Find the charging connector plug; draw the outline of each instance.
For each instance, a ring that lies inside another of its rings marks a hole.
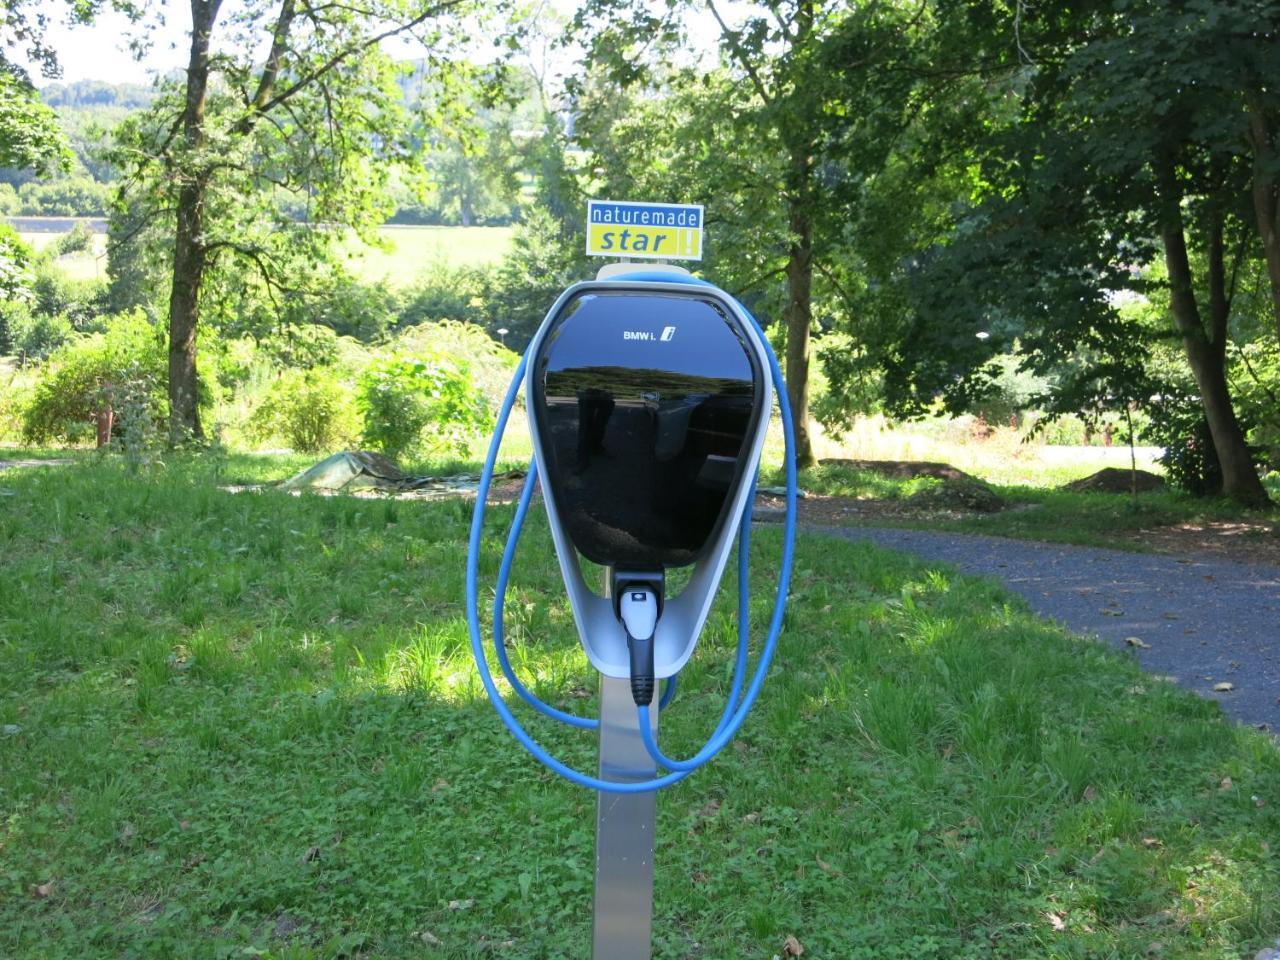
[[[626,631],[630,661],[630,681],[634,702],[639,706],[648,706],[652,702],[655,685],[654,640],[659,613],[659,601],[657,593],[648,584],[634,584],[623,587],[618,594],[618,616]]]

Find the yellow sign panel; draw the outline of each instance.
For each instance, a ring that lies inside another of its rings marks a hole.
[[[702,252],[703,209],[701,205],[599,201],[588,201],[586,249],[587,255],[628,258],[699,260]]]

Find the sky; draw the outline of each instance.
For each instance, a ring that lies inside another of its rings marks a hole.
[[[122,15],[106,9],[90,26],[70,26],[62,22],[51,23],[46,35],[49,44],[57,51],[63,75],[55,81],[44,79],[34,68],[29,72],[39,87],[51,82],[68,83],[83,80],[147,84],[156,76],[185,66],[189,51],[190,6],[183,2],[150,5],[163,7],[165,20],[153,13],[143,21],[150,29],[151,43],[144,57],[138,60],[129,49],[128,42],[139,30]],[[690,33],[694,40],[706,40],[710,49],[717,27],[709,14],[700,11],[692,17]],[[575,0],[551,0],[553,6],[567,16],[577,7]],[[403,44],[389,52],[397,58],[409,59],[417,55],[412,48]],[[745,4],[732,0],[724,6],[731,12],[740,12]],[[225,4],[221,21],[240,4],[231,0]],[[15,55],[14,59],[24,64],[22,56]]]
[[[146,57],[140,61],[129,51],[127,38],[137,30],[123,15],[107,10],[90,26],[69,26],[60,20],[52,24],[46,32],[46,42],[57,52],[63,75],[52,81],[45,78],[27,64],[32,79],[39,86],[52,82],[72,82],[83,80],[98,80],[116,83],[148,83],[157,71],[162,72],[185,65],[187,40],[185,34],[191,21],[187,4],[172,4],[170,24],[156,24],[154,17],[147,21],[155,25],[154,42]],[[26,64],[23,57],[15,55],[14,60]]]

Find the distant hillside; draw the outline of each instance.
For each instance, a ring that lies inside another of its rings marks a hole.
[[[425,201],[411,185],[395,184],[392,189],[396,210],[392,223],[440,225],[507,225],[517,218],[522,186],[532,177],[522,146],[541,131],[544,118],[536,104],[532,76],[508,76],[517,92],[514,105],[501,97],[491,104],[490,91],[477,89],[467,94],[464,112],[472,112],[488,153],[480,159],[464,146],[465,134],[449,111],[434,107],[450,86],[439,76],[439,68],[424,60],[404,61],[397,79],[404,103],[419,117],[447,115],[449,120],[424,124],[417,136],[428,152],[424,162],[432,174],[435,190]],[[104,217],[110,208],[111,188],[120,175],[104,149],[112,143],[112,131],[132,113],[155,104],[160,91],[153,85],[86,80],[69,83],[50,83],[40,90],[42,100],[56,110],[75,159],[69,172],[40,178],[30,169],[0,168],[0,217]],[[173,75],[158,82],[166,86],[180,79]]]
[[[94,80],[87,80],[71,83],[54,83],[40,89],[42,101],[54,108],[116,107],[128,110],[146,107],[155,99],[156,92],[152,87],[138,84],[116,84]]]

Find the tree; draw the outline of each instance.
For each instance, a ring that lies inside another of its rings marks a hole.
[[[0,353],[7,353],[12,346],[14,331],[12,327],[12,315],[19,304],[25,304],[31,300],[34,277],[31,267],[32,251],[9,225],[0,223]]]
[[[41,103],[37,92],[25,79],[7,70],[4,63],[0,60],[0,167],[30,168],[42,173],[70,169],[72,157],[68,144],[59,126],[57,116],[52,109]]]
[[[718,26],[724,72],[685,70],[678,79],[679,91],[657,111],[676,104],[687,123],[677,136],[659,136],[655,142],[694,162],[692,167],[659,162],[654,166],[691,199],[708,203],[708,224],[728,234],[716,239],[718,264],[750,265],[751,273],[734,277],[744,294],[773,278],[783,276],[782,310],[786,347],[786,377],[797,434],[797,457],[803,466],[814,462],[809,426],[811,341],[815,328],[815,301],[833,315],[847,308],[839,266],[849,239],[844,226],[855,214],[864,186],[884,167],[897,135],[911,121],[919,64],[930,25],[923,4],[821,4],[811,0],[770,0],[752,5],[740,24],[732,27],[714,0],[704,2]],[[635,10],[624,0],[599,0],[579,22],[593,30],[593,61],[610,65],[614,80],[631,88],[641,87],[653,75],[643,53],[679,37],[672,20],[659,21],[644,7]],[[587,122],[597,135],[592,143],[602,168],[635,169],[637,156],[629,151],[610,158],[601,133],[609,129],[608,121]],[[672,4],[671,9],[682,14],[693,4]],[[707,175],[695,183],[693,168]]]
[[[1264,155],[1269,139],[1255,136],[1249,157],[1251,104],[1263,102],[1262,115],[1275,114],[1274,94],[1250,85],[1259,64],[1273,60],[1279,12],[1274,5],[1241,0],[1185,0],[1173,3],[1103,1],[1078,5],[1067,14],[1019,7],[1022,19],[1002,29],[1019,38],[1022,69],[1008,76],[1022,104],[1013,121],[987,133],[974,147],[982,183],[956,221],[950,241],[929,253],[919,272],[916,303],[920,315],[899,340],[889,366],[900,404],[942,391],[954,404],[973,388],[991,355],[1018,344],[1028,367],[1042,373],[1057,373],[1075,356],[1089,359],[1079,370],[1118,393],[1132,392],[1148,332],[1127,323],[1116,295],[1147,296],[1155,285],[1168,291],[1168,315],[1195,379],[1222,472],[1223,492],[1251,506],[1268,502],[1233,405],[1226,369],[1236,276],[1259,247],[1247,221],[1249,195],[1274,197],[1273,168]]]
[[[119,202],[138,234],[161,217],[173,225],[172,254],[168,300],[170,441],[203,436],[197,404],[197,340],[207,286],[221,268],[255,272],[275,299],[287,298],[299,288],[298,270],[326,256],[343,237],[337,226],[348,226],[368,240],[387,213],[386,189],[391,173],[413,154],[414,135],[402,108],[393,64],[379,46],[386,39],[409,34],[428,45],[436,65],[449,45],[455,16],[472,7],[466,0],[383,0],[361,5],[314,3],[309,0],[258,1],[222,23],[222,0],[191,0],[192,26],[188,66],[181,87],[169,90],[140,119],[124,124],[117,161],[126,174]],[[281,211],[281,198],[304,197],[306,221],[295,222]]]
[[[43,173],[69,169],[72,157],[54,111],[41,101],[26,72],[12,59],[15,48],[21,49],[28,61],[38,66],[43,76],[53,79],[61,74],[56,52],[46,41],[45,31],[54,13],[52,5],[35,0],[0,0],[0,167],[31,168]],[[66,0],[62,10],[71,23],[90,24],[104,4],[101,0]],[[129,0],[113,0],[112,6],[136,21],[140,10]]]

